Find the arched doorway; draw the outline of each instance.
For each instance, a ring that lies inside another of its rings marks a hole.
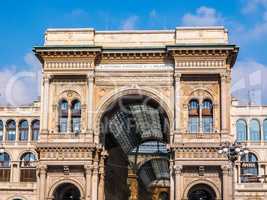
[[[53,194],[53,200],[80,200],[81,198],[80,190],[73,184],[69,183],[62,183],[64,184],[60,184],[55,190]]]
[[[205,184],[196,184],[198,185],[194,185],[189,191],[187,196],[188,200],[214,200],[216,199],[216,195],[214,191],[209,185]]]
[[[159,103],[149,97],[142,95],[127,95],[117,99],[114,103],[110,105],[104,113],[101,119],[101,142],[105,147],[109,155],[105,162],[105,200],[122,200],[131,198],[132,199],[138,199],[139,193],[146,194],[141,196],[143,200],[151,200],[152,192],[146,187],[146,191],[141,191],[139,185],[145,182],[149,183],[154,181],[154,177],[161,177],[159,173],[155,173],[155,170],[159,170],[159,167],[166,166],[160,162],[153,162],[153,167],[151,167],[142,174],[151,174],[152,179],[148,181],[146,178],[150,178],[150,176],[142,179],[142,175],[138,174],[138,157],[141,155],[149,160],[149,157],[153,158],[154,155],[168,154],[165,146],[165,153],[159,148],[160,144],[166,144],[169,140],[169,121],[166,113]],[[169,170],[168,165],[168,156],[164,155],[164,158],[167,159],[166,169]],[[135,177],[137,183],[132,184],[134,177]],[[133,195],[133,191],[138,194]],[[149,144],[149,150],[147,147]],[[164,171],[164,173],[170,173]]]

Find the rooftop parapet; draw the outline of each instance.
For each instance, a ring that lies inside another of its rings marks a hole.
[[[174,30],[144,30],[122,31],[97,31],[93,29],[89,28],[79,29],[48,29],[45,34],[45,39],[44,46],[91,46],[114,47],[163,47],[167,45],[186,44],[228,44],[228,31],[223,27],[178,27]]]

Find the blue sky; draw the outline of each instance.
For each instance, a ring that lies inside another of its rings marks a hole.
[[[39,91],[38,82],[39,78],[30,77],[35,80],[28,80],[24,77],[17,82],[22,86],[15,86],[14,91],[21,89],[28,91],[28,86],[34,87],[33,92],[21,98],[24,100],[17,102],[8,102],[7,83],[13,75],[22,72],[37,72],[40,66],[32,55],[31,50],[34,45],[42,45],[44,32],[47,28],[86,27],[92,27],[98,30],[141,29],[173,29],[177,26],[196,26],[223,25],[228,28],[230,35],[230,41],[240,46],[240,52],[237,63],[233,72],[233,95],[245,101],[248,97],[248,90],[251,90],[251,98],[255,98],[257,103],[267,103],[267,72],[267,48],[266,44],[267,38],[267,0],[226,0],[222,1],[208,0],[196,0],[192,1],[178,0],[174,1],[170,0],[130,0],[120,1],[116,0],[102,1],[68,0],[49,0],[43,1],[29,0],[23,1],[11,0],[7,0],[2,2],[0,9],[0,22],[1,26],[0,37],[0,92],[2,95],[0,98],[0,103],[26,103],[37,97]]]

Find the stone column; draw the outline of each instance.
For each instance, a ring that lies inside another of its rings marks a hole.
[[[100,151],[101,150],[97,149],[96,150],[93,163],[93,168],[92,181],[92,185],[91,189],[92,193],[92,200],[98,200],[98,190],[99,174],[99,157]]]
[[[88,100],[87,104],[88,110],[88,117],[87,115],[88,119],[88,130],[92,130],[93,128],[93,95],[94,79],[94,75],[93,73],[89,73],[87,79],[88,77]]]
[[[19,122],[19,119],[16,119],[16,133],[15,137],[16,137],[15,141],[18,142],[20,137],[19,124],[20,120]]]
[[[170,200],[175,200],[175,184],[174,177],[175,173],[174,172],[173,160],[170,160]]]
[[[85,168],[86,183],[86,193],[85,200],[91,200],[91,187],[92,171],[93,167],[91,165],[87,165],[83,167]]]
[[[182,191],[183,189],[182,184],[182,180],[181,176],[182,172],[182,166],[180,165],[176,165],[174,166],[175,178],[175,200],[181,200],[182,198]]]
[[[67,126],[67,132],[70,133],[72,132],[71,115],[71,105],[72,107],[71,102],[68,102],[68,111]]]
[[[266,184],[267,182],[267,164],[265,164],[265,180],[264,180]]]
[[[6,131],[6,120],[2,120],[3,124],[3,140],[2,138],[3,143],[7,140],[6,136],[7,138]]]
[[[43,79],[42,99],[41,106],[42,104],[42,111],[41,113],[43,117],[41,121],[41,129],[42,131],[47,133],[48,131],[48,120],[49,104],[49,87],[50,77],[49,75],[45,75],[44,74]]]
[[[229,165],[223,165],[222,167],[221,165],[222,173],[222,180],[223,178],[222,182],[223,188],[222,186],[223,190],[222,192],[223,194],[223,200],[233,200],[232,195],[232,193],[233,189],[232,191],[233,184],[231,184],[229,177]]]
[[[180,97],[181,85],[180,81],[181,79],[181,73],[175,73],[174,77],[175,85],[175,99],[174,103],[175,115],[175,130],[179,132],[180,128],[180,123],[181,107]]]
[[[30,120],[28,120],[28,126],[29,124],[28,129],[28,142],[31,142],[32,138],[32,124]]]
[[[222,74],[221,75],[221,127],[223,132],[227,131],[228,127],[227,128],[227,123],[229,115],[228,115],[230,107],[229,109],[228,105],[228,101],[231,101],[227,98],[230,98],[228,94],[228,83],[227,83],[229,78],[227,74],[228,73],[224,73]]]
[[[241,179],[240,174],[241,176],[240,162],[237,166],[237,183],[241,183]]]
[[[130,187],[130,196],[129,200],[138,200],[138,186],[137,177],[135,173],[136,172],[131,171],[133,170],[128,170],[128,179]]]
[[[39,180],[38,178],[39,182],[38,184],[39,190],[39,200],[45,200],[46,184],[46,172],[47,166],[45,165],[41,165],[39,166],[38,166],[37,170],[39,173]]]

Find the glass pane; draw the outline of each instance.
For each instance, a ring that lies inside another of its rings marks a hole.
[[[75,132],[80,132],[80,121],[81,121],[79,117],[75,118],[72,118],[72,131]]]
[[[189,125],[188,129],[190,133],[198,133],[199,131],[199,118],[197,117],[190,117],[189,119],[189,123],[188,127]]]
[[[10,158],[8,154],[6,153],[0,153],[0,167],[10,167]]]
[[[60,127],[60,132],[67,132],[67,118],[60,118],[60,126],[59,129]]]
[[[238,120],[236,124],[236,128],[237,140],[238,142],[242,142],[247,140],[247,126],[245,121],[243,120]]]
[[[264,140],[267,141],[267,119],[265,119],[263,125],[263,126]]]
[[[8,130],[7,133],[9,142],[10,141],[14,141],[16,138],[16,131],[14,130]]]
[[[256,120],[251,120],[250,125],[250,140],[253,141],[260,141],[260,126],[258,121]]]
[[[205,133],[211,133],[213,130],[213,118],[211,117],[203,117],[202,120],[203,126],[202,126],[204,134]]]
[[[67,110],[68,109],[68,105],[67,101],[62,101],[60,105],[60,109],[63,110]]]
[[[20,140],[24,141],[27,140],[28,140],[28,131],[26,130],[21,130],[20,133]]]
[[[10,120],[7,124],[7,128],[10,129],[16,129],[16,123],[13,119],[11,122]]]
[[[24,121],[20,122],[20,128],[26,128],[24,129],[28,128],[28,122],[27,121]]]

